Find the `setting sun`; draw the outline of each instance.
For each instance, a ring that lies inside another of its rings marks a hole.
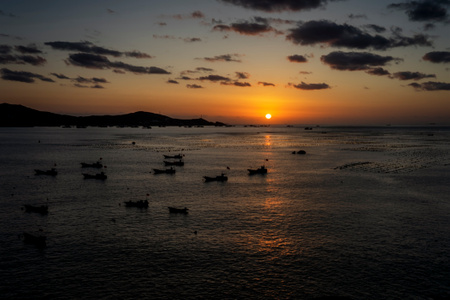
[[[266,114],[265,117],[267,119],[271,119],[272,118],[271,114]]]

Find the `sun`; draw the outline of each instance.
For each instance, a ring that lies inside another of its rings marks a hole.
[[[271,120],[272,116],[271,114],[267,114],[266,113],[265,118],[269,120],[270,118]]]

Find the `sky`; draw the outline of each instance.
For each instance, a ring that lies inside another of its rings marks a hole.
[[[69,1],[1,0],[0,5],[0,103],[20,104],[40,110],[73,115],[121,114],[142,111],[157,113],[176,118],[200,118],[233,124],[422,125],[433,123],[450,126],[450,0],[366,0],[175,0],[157,1],[149,0]],[[264,117],[267,113],[273,115],[269,121]]]

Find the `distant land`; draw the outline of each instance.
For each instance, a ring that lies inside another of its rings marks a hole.
[[[91,126],[123,126],[127,127],[132,126],[226,126],[226,124],[219,122],[210,122],[202,118],[194,119],[176,119],[166,116],[158,114],[140,111],[133,113],[118,115],[106,115],[76,116],[64,115],[36,110],[20,105],[2,103],[0,106],[0,127],[22,127],[45,126],[76,126],[80,127]]]

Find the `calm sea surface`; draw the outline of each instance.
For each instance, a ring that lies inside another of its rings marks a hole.
[[[6,299],[313,299],[329,296],[338,296],[350,299],[449,299],[450,290],[450,128],[429,127],[425,128],[388,127],[364,128],[265,128],[93,128],[84,129],[68,128],[0,128],[0,298]],[[165,168],[163,154],[184,154],[184,167],[176,167],[176,175],[153,174],[153,168]],[[99,170],[81,168],[80,162],[93,163],[101,158],[108,178],[104,181],[83,179],[82,172],[95,174]],[[45,234],[48,245],[43,249],[23,242],[22,232]],[[49,205],[49,215],[23,212],[23,204]],[[149,199],[149,209],[126,208],[123,201]],[[227,182],[203,182],[203,176],[217,176],[223,172],[230,178]],[[34,169],[49,169],[55,166],[58,172],[56,177],[34,175]],[[248,176],[247,168],[268,167],[268,174]],[[168,206],[189,208],[189,214],[169,214]],[[306,155],[291,153],[305,149]]]

